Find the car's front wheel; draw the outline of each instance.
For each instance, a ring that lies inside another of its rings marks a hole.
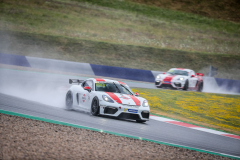
[[[183,88],[183,90],[188,90],[188,85],[189,87],[188,83],[189,83],[187,79]]]
[[[203,82],[200,82],[199,86],[198,87],[198,91],[201,92],[202,92],[203,88]]]
[[[97,116],[99,113],[99,101],[97,97],[94,97],[92,101],[91,108],[91,113],[92,115]]]
[[[68,91],[66,95],[66,109],[68,110],[72,110],[73,101],[72,92],[70,91]]]

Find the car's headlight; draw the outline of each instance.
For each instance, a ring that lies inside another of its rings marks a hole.
[[[184,77],[181,77],[176,80],[181,80],[181,81],[185,79]]]
[[[103,100],[111,103],[115,103],[114,102],[111,98],[106,95],[102,95]]]
[[[148,107],[149,106],[147,101],[145,100],[144,99],[142,106],[144,107]]]
[[[157,79],[161,79],[161,76],[159,75],[155,78]]]

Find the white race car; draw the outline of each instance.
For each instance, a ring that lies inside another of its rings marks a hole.
[[[95,116],[98,115],[104,115],[116,117],[126,119],[136,120],[138,122],[145,122],[149,120],[150,110],[149,105],[146,99],[139,97],[138,93],[133,94],[131,90],[128,85],[122,82],[113,80],[96,78],[91,78],[84,81],[76,79],[69,79],[69,84],[76,83],[76,85],[72,85],[69,89],[66,95],[66,105],[67,109],[72,110],[81,110],[90,111],[91,114]]]
[[[193,70],[180,68],[173,68],[168,71],[168,72],[157,75],[155,79],[155,86],[159,88],[171,88],[187,90],[189,89],[192,90],[202,91],[203,89],[203,80],[202,76],[204,76],[204,74],[200,73],[195,73]]]

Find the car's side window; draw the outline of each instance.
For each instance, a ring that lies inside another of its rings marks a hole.
[[[86,86],[86,82],[85,80],[82,84],[82,87],[85,87]]]
[[[89,88],[90,86],[92,91],[93,89],[93,81],[89,80],[87,81]]]
[[[195,75],[192,70],[190,73],[190,76]]]
[[[89,86],[88,81],[84,81],[86,82],[83,82],[82,86],[83,88],[87,86]]]
[[[82,86],[83,88],[87,86],[91,87],[91,90],[93,90],[93,82],[90,80],[86,80],[88,81],[83,82]]]
[[[192,71],[192,75],[196,76],[194,71]]]
[[[86,81],[82,82],[81,86],[84,87],[85,83],[85,82]]]

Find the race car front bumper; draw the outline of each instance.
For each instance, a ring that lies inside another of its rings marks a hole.
[[[165,82],[161,80],[156,80],[155,82],[155,86],[158,87],[167,88],[171,88],[180,89],[184,87],[185,82],[183,81],[177,80],[173,80],[170,82]]]
[[[102,102],[105,104],[100,104],[100,114],[102,115],[106,115],[116,117],[123,119],[140,120],[149,121],[150,111],[149,107],[135,106],[126,105],[122,104],[114,103],[108,103]]]

